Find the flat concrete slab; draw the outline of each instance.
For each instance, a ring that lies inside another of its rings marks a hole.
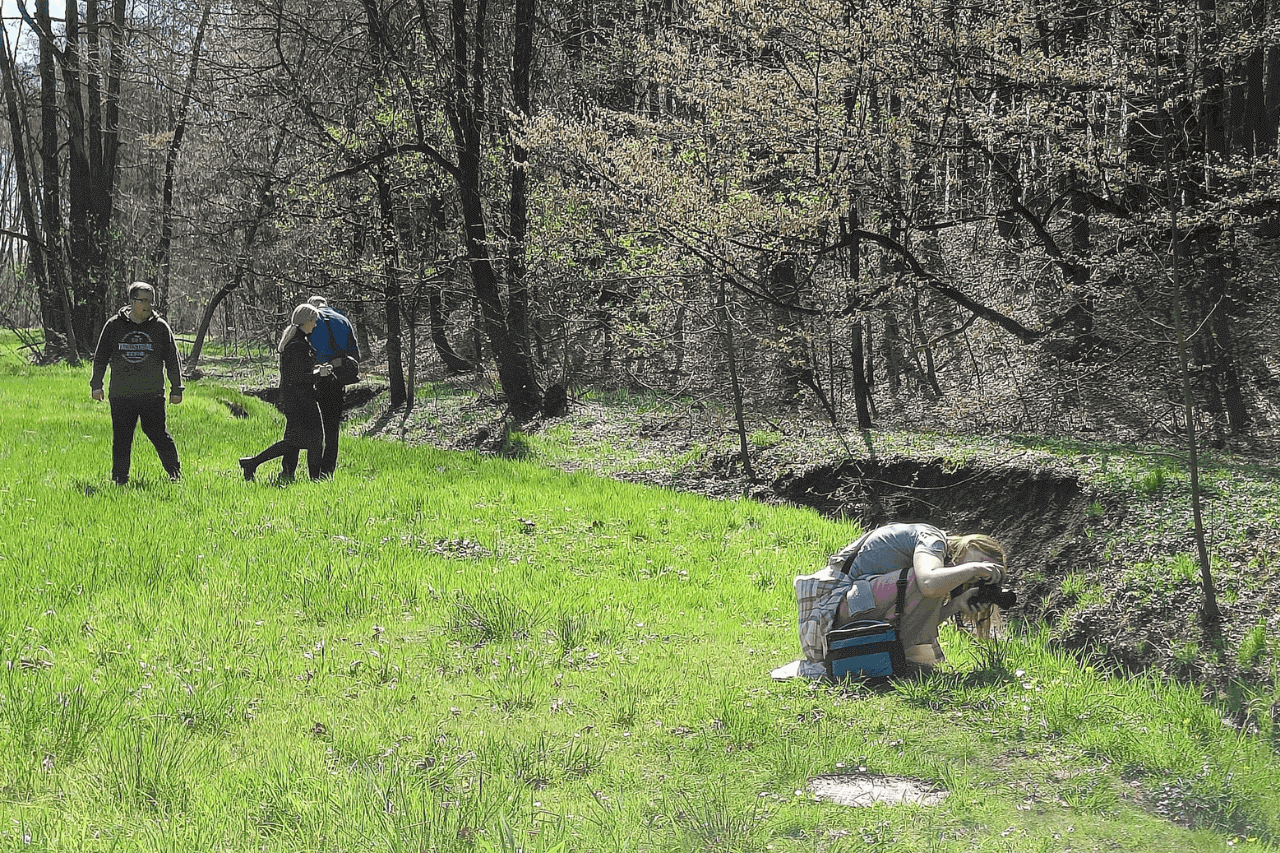
[[[856,774],[832,774],[810,778],[807,789],[820,799],[852,807],[864,807],[879,803],[895,805],[914,804],[929,806],[938,805],[947,798],[949,792],[920,781],[907,778],[860,773]]]

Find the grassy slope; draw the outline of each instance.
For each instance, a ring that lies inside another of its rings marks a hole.
[[[1280,742],[1280,641],[1280,586],[1273,581],[1280,562],[1280,470],[1272,453],[1233,454],[1202,449],[1199,460],[1204,524],[1223,619],[1218,638],[1206,636],[1197,611],[1202,598],[1190,508],[1190,480],[1186,455],[1179,447],[1077,441],[1030,436],[887,430],[838,432],[811,418],[749,417],[753,465],[760,482],[750,493],[767,502],[778,502],[777,483],[848,460],[887,469],[870,475],[881,493],[910,495],[918,485],[913,468],[938,495],[937,511],[968,530],[975,508],[993,520],[1010,550],[1025,604],[1052,616],[1056,639],[1073,648],[1102,647],[1112,663],[1130,670],[1154,669],[1226,694],[1233,719]],[[731,413],[710,402],[586,390],[566,416],[539,423],[499,444],[496,403],[458,379],[425,385],[411,413],[385,413],[376,397],[349,428],[365,435],[390,436],[441,447],[467,449],[481,441],[489,451],[526,452],[549,465],[721,497],[741,495],[744,489]],[[815,487],[818,493],[849,486],[836,478]]]
[[[1205,850],[1263,848],[1280,834],[1277,762],[1268,744],[1230,730],[1196,692],[1142,679],[1115,681],[1049,650],[1037,630],[987,652],[948,632],[949,670],[883,694],[769,681],[767,671],[796,655],[790,577],[851,538],[855,530],[800,510],[718,501],[511,462],[352,438],[338,478],[330,483],[244,484],[233,460],[277,438],[281,419],[261,403],[202,382],[170,414],[187,479],[170,485],[142,436],[135,448],[134,486],[110,487],[108,411],[88,399],[86,370],[18,367],[10,355],[0,367],[0,562],[6,574],[0,610],[0,848],[76,850],[1064,850]],[[852,809],[816,802],[802,791],[810,775],[857,769],[924,779],[952,792],[942,806]],[[1159,817],[1162,812],[1207,828],[1191,832]],[[223,400],[245,404],[252,417],[237,421]]]

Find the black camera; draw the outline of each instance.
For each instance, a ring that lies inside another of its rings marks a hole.
[[[970,600],[970,606],[976,606],[990,604],[997,606],[1003,610],[1007,610],[1016,605],[1017,599],[1016,593],[1012,588],[985,581],[976,587],[977,591]]]

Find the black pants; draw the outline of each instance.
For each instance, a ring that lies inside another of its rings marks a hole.
[[[180,477],[180,461],[174,440],[167,430],[165,398],[161,395],[134,397],[114,397],[110,399],[113,433],[112,451],[113,455],[112,478],[116,483],[127,483],[129,478],[132,445],[136,427],[140,423],[143,432],[155,447],[164,470],[173,479]]]
[[[345,387],[332,377],[320,377],[316,382],[316,397],[321,413],[325,436],[323,450],[321,457],[321,470],[324,475],[331,476],[336,469],[338,454],[339,437],[345,399]]]
[[[304,449],[307,454],[308,473],[312,480],[322,479],[320,447],[303,447],[288,440],[280,440],[253,457],[246,457],[242,462],[242,466],[248,468],[251,474],[262,464],[276,458],[282,458],[282,468],[281,475],[283,479],[290,480],[294,478],[299,461],[300,454]]]

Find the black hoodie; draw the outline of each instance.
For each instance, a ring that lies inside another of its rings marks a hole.
[[[126,307],[108,320],[104,326],[95,352],[90,387],[95,391],[102,389],[107,366],[111,365],[111,383],[109,395],[114,398],[164,394],[164,373],[168,373],[171,394],[181,394],[184,388],[178,351],[172,329],[155,312],[145,321],[137,323],[130,319],[130,308]]]

